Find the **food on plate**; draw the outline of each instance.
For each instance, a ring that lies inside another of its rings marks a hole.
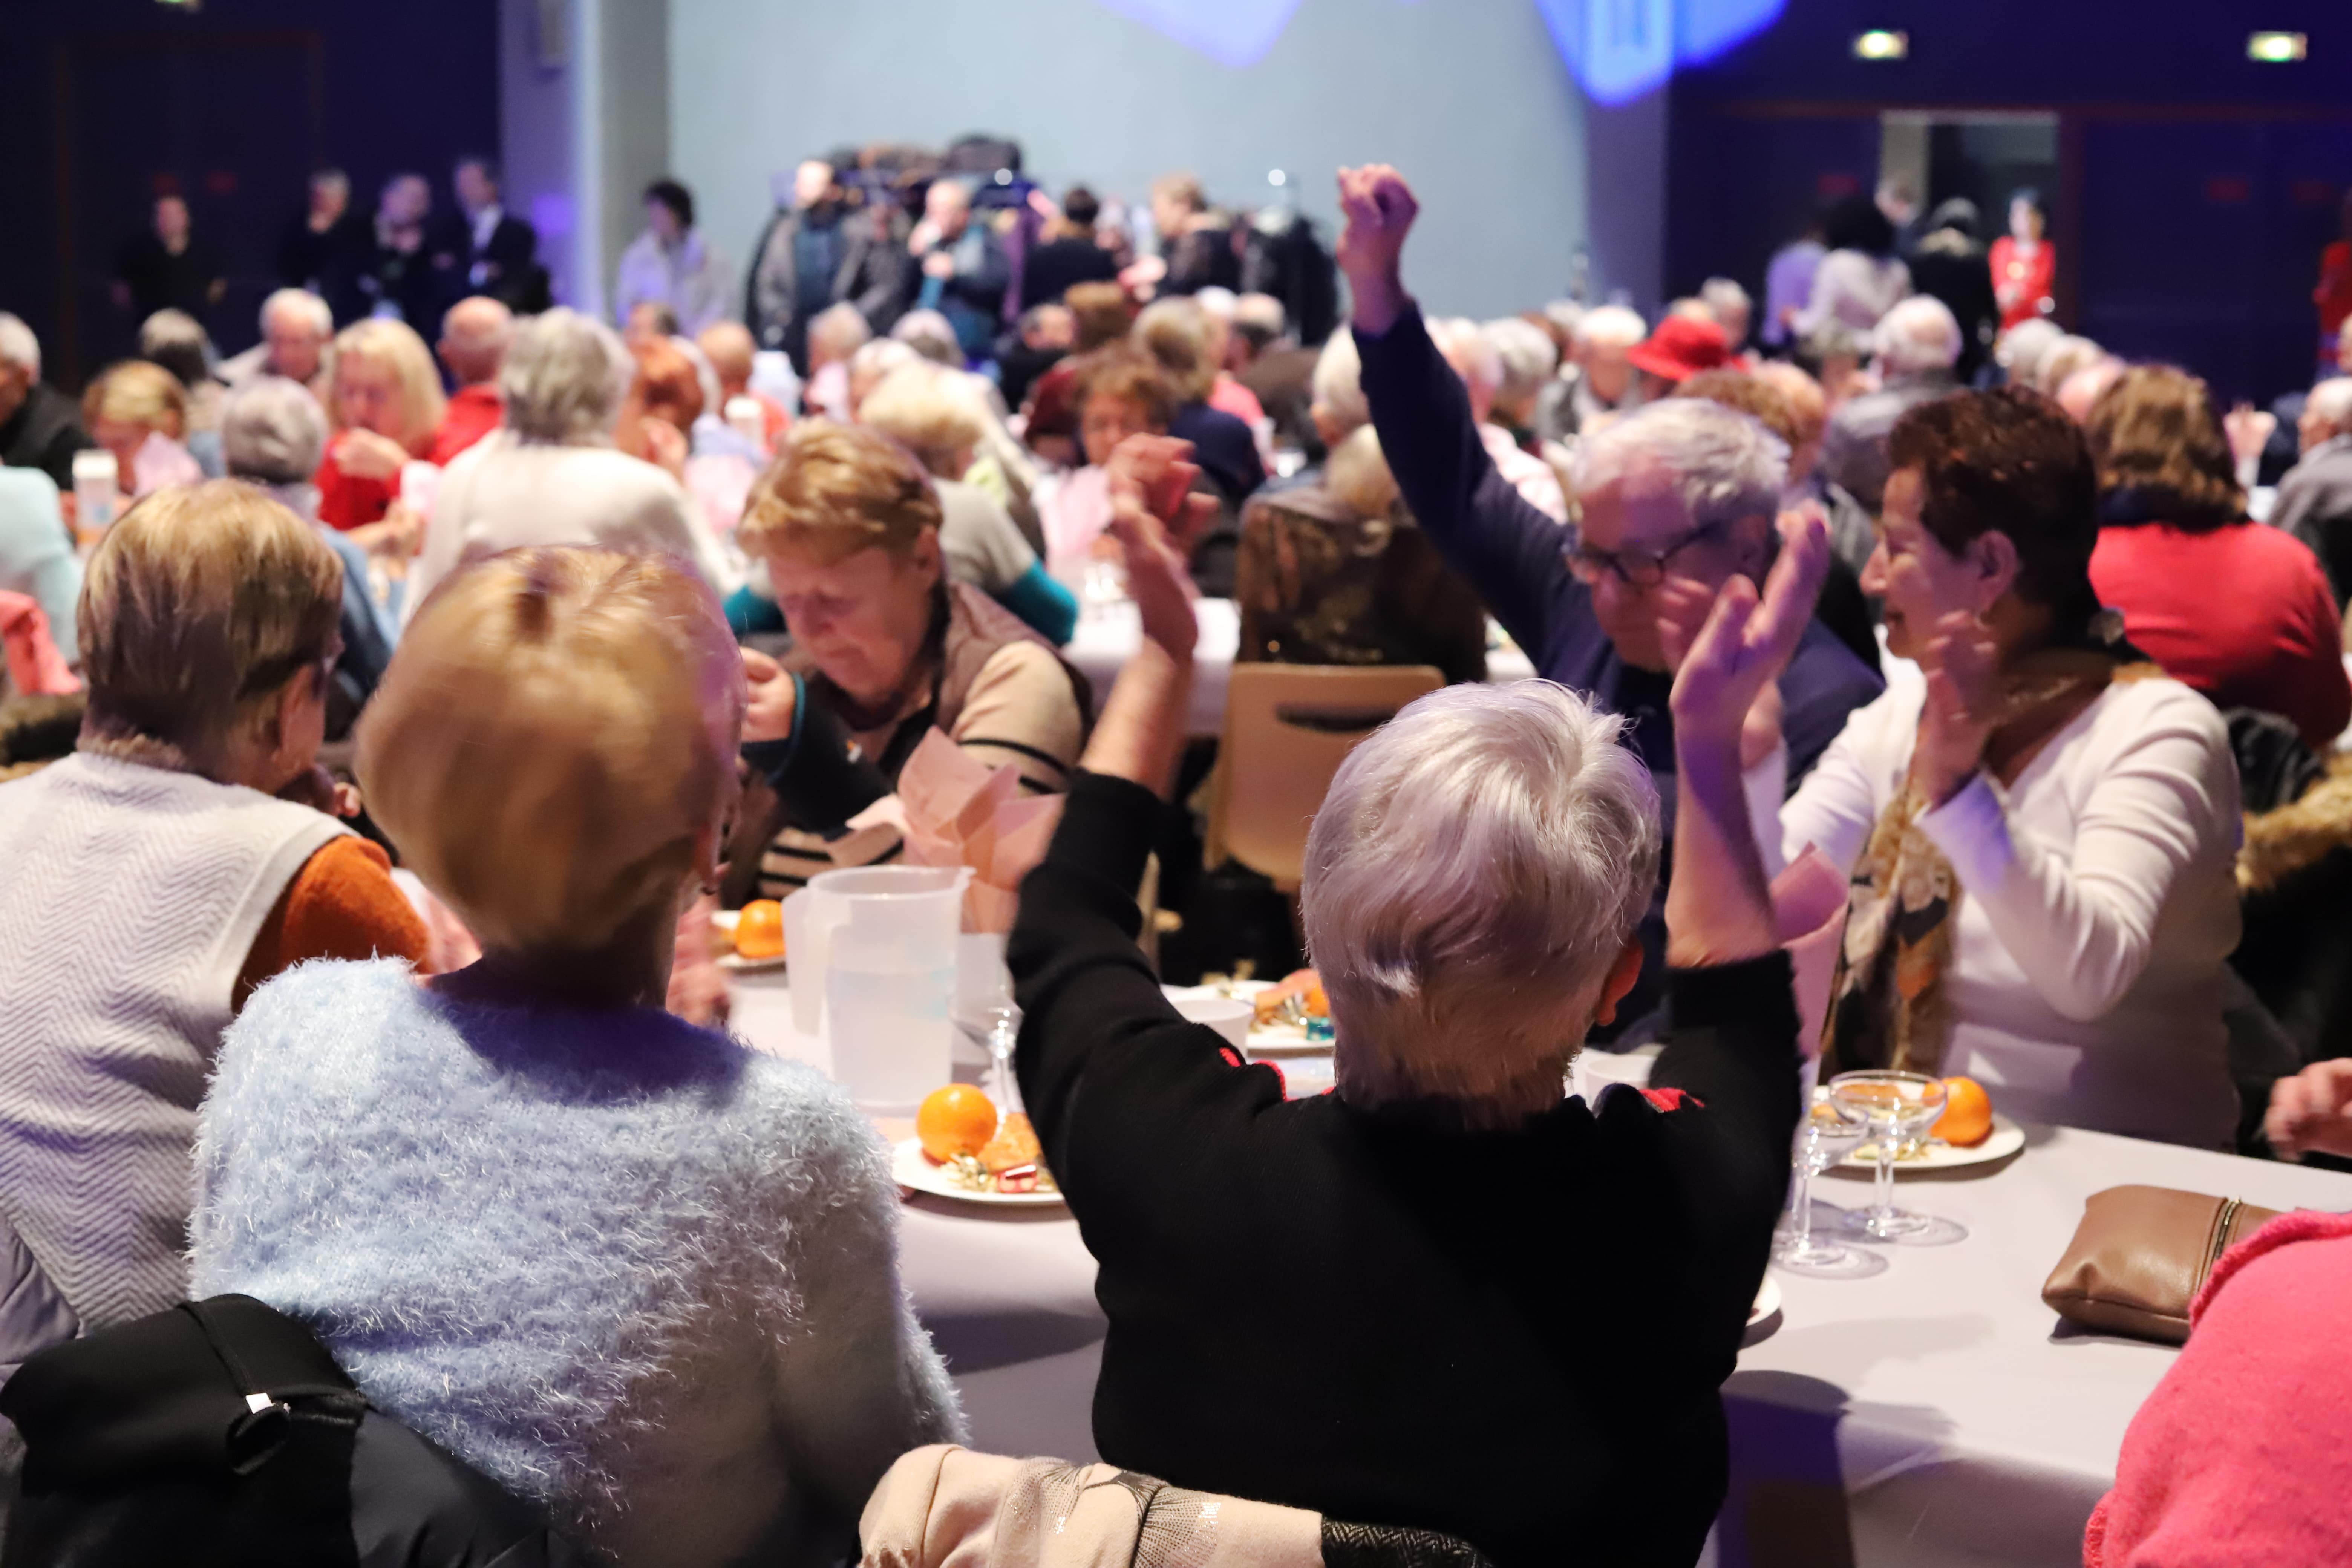
[[[1943,1079],[1947,1096],[1945,1109],[1932,1130],[1932,1135],[1956,1147],[1973,1147],[1982,1143],[1993,1131],[1992,1110],[1989,1096],[1981,1085],[1964,1076]]]
[[[734,943],[737,955],[746,959],[772,959],[782,955],[785,950],[780,901],[770,900],[759,900],[746,903],[740,911],[735,928]]]
[[[1023,1165],[1034,1165],[1042,1163],[1042,1147],[1025,1112],[1014,1111],[1004,1116],[994,1135],[978,1152],[977,1157],[983,1167],[992,1173],[1001,1173]]]
[[[1328,1018],[1328,1001],[1316,970],[1305,967],[1253,997],[1256,1027],[1285,1023],[1301,1023],[1309,1018]]]
[[[970,1084],[951,1083],[931,1092],[919,1107],[916,1121],[917,1135],[926,1155],[937,1163],[947,1163],[961,1157],[977,1155],[996,1136],[999,1121],[997,1108],[982,1090]]]

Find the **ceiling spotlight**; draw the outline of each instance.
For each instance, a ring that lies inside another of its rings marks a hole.
[[[1908,51],[1907,33],[1897,30],[1874,29],[1856,35],[1853,44],[1853,54],[1856,58],[1868,61],[1888,61],[1906,58]]]
[[[2305,60],[2307,50],[2307,36],[2299,32],[2272,31],[2256,31],[2249,35],[2247,52],[2250,60],[2262,63],[2291,63]]]

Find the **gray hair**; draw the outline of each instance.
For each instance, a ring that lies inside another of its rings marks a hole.
[[[1695,529],[1727,523],[1748,517],[1775,515],[1786,480],[1789,447],[1754,417],[1707,399],[1675,397],[1644,405],[1600,431],[1586,436],[1576,445],[1571,477],[1579,496],[1636,473],[1664,477],[1682,500]]]
[[[1872,352],[1886,374],[1906,375],[1951,369],[1959,357],[1964,342],[1961,328],[1947,304],[1932,295],[1918,294],[1908,297],[1894,305],[1876,323],[1872,335]]]
[[[1478,330],[1500,364],[1499,395],[1507,399],[1526,399],[1537,394],[1558,368],[1558,351],[1549,334],[1532,323],[1515,316],[1486,321]]]
[[[1605,305],[1583,312],[1575,331],[1575,341],[1579,345],[1620,348],[1630,348],[1642,342],[1648,334],[1647,325],[1638,313],[1623,306]]]
[[[809,323],[808,337],[812,346],[822,344],[836,358],[845,359],[872,339],[871,328],[865,315],[854,303],[843,300],[817,313]]]
[[[2035,316],[2015,324],[2001,334],[1996,347],[1996,359],[2008,373],[2013,384],[2032,384],[2042,358],[2067,334],[2050,319]]]
[[[1563,337],[1572,343],[1578,337],[1588,309],[1577,300],[1562,299],[1549,302],[1542,309],[1543,315]]]
[[[1500,358],[1476,323],[1465,318],[1442,318],[1427,322],[1428,333],[1450,365],[1467,383],[1491,392],[1500,389],[1504,374]]]
[[[1360,385],[1361,360],[1349,328],[1341,326],[1329,334],[1318,358],[1310,382],[1312,405],[1324,410],[1328,421],[1338,429],[1349,433],[1370,422],[1370,404]]]
[[[307,482],[320,466],[328,436],[328,421],[315,396],[301,384],[280,375],[257,376],[231,393],[223,405],[220,437],[227,475],[275,487]]]
[[[258,316],[259,328],[266,336],[271,317],[278,312],[299,313],[312,331],[323,339],[332,336],[334,330],[332,313],[326,301],[315,293],[298,288],[282,288],[272,292],[264,301]]]
[[[1713,312],[1718,313],[1726,308],[1752,313],[1751,297],[1737,280],[1719,276],[1706,279],[1698,292],[1698,299]]]
[[[39,378],[41,367],[41,351],[37,338],[22,320],[12,313],[0,312],[0,363],[22,367],[35,381]]]
[[[1559,684],[1534,679],[1503,686],[1455,685],[1417,700],[1347,756],[1309,829],[1300,898],[1307,947],[1331,1003],[1340,1092],[1352,1102],[1444,1101],[1471,1127],[1504,1126],[1556,1103],[1580,1020],[1567,1016],[1617,963],[1655,889],[1662,847],[1657,796],[1646,769],[1619,741],[1623,723]]]
[[[2313,418],[2329,424],[2341,431],[2352,425],[2352,376],[2337,375],[2319,381],[2307,395],[2306,410]]]
[[[951,323],[945,315],[936,310],[919,310],[907,312],[892,328],[889,338],[908,346],[926,359],[961,370],[965,358]]]
[[[520,322],[499,374],[506,426],[523,440],[559,445],[595,445],[609,438],[635,372],[635,362],[618,334],[600,321],[566,307],[559,307]]]
[[[849,374],[854,378],[872,376],[877,384],[880,378],[909,364],[929,362],[907,342],[894,338],[868,341],[857,348],[848,362]]]

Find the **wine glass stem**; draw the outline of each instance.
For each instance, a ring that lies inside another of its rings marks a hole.
[[[1811,1226],[1811,1192],[1813,1172],[1811,1161],[1807,1158],[1799,1164],[1797,1174],[1797,1192],[1791,1251],[1801,1256],[1809,1250]]]
[[[1890,1125],[1879,1132],[1877,1143],[1877,1157],[1874,1179],[1874,1198],[1872,1220],[1874,1230],[1884,1229],[1892,1216],[1895,1134],[1894,1127]]]

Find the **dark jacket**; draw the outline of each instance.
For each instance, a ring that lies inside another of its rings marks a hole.
[[[845,208],[838,211],[839,259],[827,289],[827,303],[856,303],[875,333],[886,333],[902,310],[911,267],[903,244],[887,234],[887,222],[868,212]],[[762,348],[782,350],[805,374],[808,320],[800,306],[796,244],[807,214],[778,209],[757,244],[746,282],[745,321]],[[877,238],[877,220],[884,230]]]
[[[1169,425],[1168,434],[1193,444],[1192,460],[1216,489],[1223,505],[1237,517],[1249,497],[1265,482],[1265,472],[1253,433],[1243,419],[1203,403],[1194,403],[1180,408]]]
[[[0,428],[0,466],[37,468],[47,474],[64,495],[73,493],[72,462],[75,454],[96,445],[82,426],[79,406],[74,400],[45,383],[37,381],[28,387],[25,401]]]
[[[502,213],[486,245],[475,246],[471,218],[461,213],[453,216],[435,254],[438,265],[444,257],[445,292],[450,303],[473,294],[495,298],[518,313],[537,313],[551,305],[550,277],[536,257],[539,237],[534,225],[510,213]]]
[[[1091,239],[1081,235],[1039,243],[1028,251],[1024,261],[1020,302],[1024,310],[1043,303],[1061,301],[1069,287],[1087,282],[1115,280],[1118,272],[1115,258]]]
[[[1287,1101],[1275,1068],[1241,1065],[1213,1031],[1179,1017],[1137,944],[1137,891],[1161,803],[1131,782],[1080,772],[1045,862],[1025,879],[1007,956],[1024,1020],[1015,1058],[1023,1096],[1097,1272],[1097,1295],[1109,1321],[1094,1405],[1094,1436],[1105,1460],[1179,1484],[1464,1539],[1505,1568],[1589,1563],[1623,1568],[1688,1568],[1727,1493],[1727,1447],[1719,1387],[1733,1367],[1785,1192],[1798,1109],[1798,1027],[1784,955],[1673,975],[1676,1027],[1652,1075],[1657,1099],[1619,1087],[1593,1110],[1573,1097],[1509,1131],[1464,1132],[1352,1104],[1339,1092]],[[1271,1323],[1313,1324],[1307,1333],[1260,1332]]]
[[[2282,479],[2268,522],[2301,541],[2314,552],[2327,575],[2339,612],[2352,596],[2352,437],[2338,437],[2326,441],[2304,457]]]
[[[1625,739],[1656,779],[1666,835],[1673,830],[1675,762],[1668,674],[1633,668],[1622,659],[1595,616],[1590,591],[1573,576],[1564,556],[1560,526],[1530,505],[1495,470],[1472,420],[1465,390],[1429,338],[1417,308],[1409,310],[1382,337],[1358,334],[1363,384],[1384,454],[1416,521],[1534,663],[1537,673],[1581,692],[1629,722]],[[1807,627],[1780,682],[1791,792],[1842,731],[1849,715],[1881,694],[1885,682],[1816,617]],[[1643,979],[1621,1007],[1619,1039],[1633,1044],[1649,1035],[1662,994],[1664,877],[1641,929],[1645,955]]]
[[[44,1352],[28,1361],[0,1394],[0,1407],[26,1442],[22,1491],[12,1511],[0,1563],[9,1568],[156,1568],[163,1564],[329,1568],[550,1568],[581,1562],[531,1510],[473,1470],[371,1407],[305,1326],[249,1297],[226,1296],[180,1306]]]
[[[1951,310],[1961,330],[1963,350],[1954,371],[1960,384],[1970,384],[1990,356],[2000,329],[2000,312],[1991,279],[1988,253],[1985,247],[1959,229],[1944,226],[1928,235],[1907,258],[1914,292],[1937,298]]]

